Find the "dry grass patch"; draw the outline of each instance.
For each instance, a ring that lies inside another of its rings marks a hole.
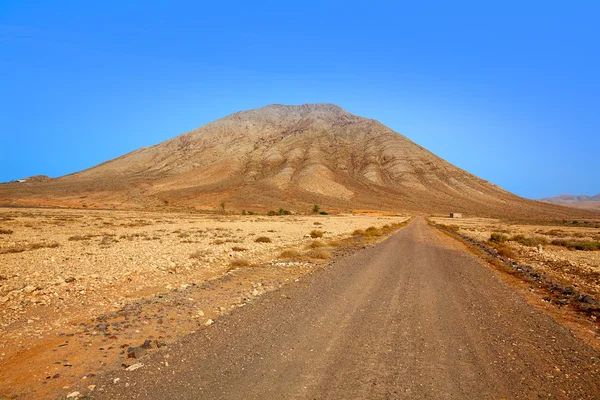
[[[527,237],[521,234],[520,234],[512,236],[508,239],[511,241],[516,242],[526,246],[534,247],[538,245],[544,245],[548,244],[548,240],[546,238],[538,236],[534,237]]]
[[[319,230],[314,230],[310,232],[311,239],[312,238],[319,238],[323,237],[323,232]]]
[[[306,247],[306,248],[311,249],[313,249],[325,247],[325,244],[322,242],[318,240],[314,240],[310,242],[312,243],[307,244]]]
[[[261,236],[255,239],[256,244],[257,243],[270,243],[273,241],[268,237],[265,236]]]
[[[497,244],[495,247],[498,252],[498,254],[502,256],[507,258],[516,259],[517,255],[509,245],[505,244]]]
[[[299,258],[303,255],[298,251],[293,249],[288,249],[281,252],[279,258],[286,259],[294,259]]]
[[[229,265],[230,265],[230,267],[238,268],[239,267],[246,267],[250,265],[249,261],[247,259],[243,258],[236,258],[231,261]]]
[[[374,237],[381,236],[382,234],[381,230],[373,226],[369,227],[364,231],[364,236],[370,237]]]
[[[56,248],[60,246],[58,242],[41,242],[37,243],[33,243],[25,245],[19,245],[0,250],[0,254],[15,253],[20,253],[29,250],[33,250],[45,248]]]
[[[69,241],[80,241],[91,240],[91,236],[87,235],[75,235],[68,238]]]
[[[571,250],[596,251],[600,251],[600,241],[597,242],[593,241],[565,240],[567,239],[556,239],[551,242],[552,246],[553,245],[565,247]]]
[[[314,249],[306,253],[307,256],[314,259],[321,259],[323,260],[328,259],[332,256],[330,252],[324,249]]]

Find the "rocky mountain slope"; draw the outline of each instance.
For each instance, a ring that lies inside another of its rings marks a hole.
[[[375,120],[359,117],[331,104],[312,104],[297,106],[272,105],[257,109],[236,113],[154,146],[140,149],[87,170],[48,181],[0,184],[0,205],[44,205],[97,208],[178,208],[215,209],[223,201],[230,210],[246,209],[260,211],[282,207],[299,212],[307,212],[315,202],[325,208],[345,210],[367,209],[432,213],[461,212],[469,214],[500,216],[508,214],[522,217],[557,216],[571,213],[569,209],[520,198],[447,162]]]

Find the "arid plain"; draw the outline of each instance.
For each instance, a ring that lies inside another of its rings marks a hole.
[[[66,391],[73,385],[93,388],[92,378],[103,367],[135,364],[135,356],[150,349],[165,346],[186,334],[212,322],[218,315],[245,304],[263,293],[279,287],[325,264],[338,252],[367,242],[366,237],[376,240],[407,220],[407,216],[365,215],[309,216],[215,215],[87,210],[31,209],[2,208],[0,212],[0,321],[3,333],[0,342],[0,394],[7,396],[15,394],[44,398],[55,390]],[[148,349],[139,347],[147,341]]]

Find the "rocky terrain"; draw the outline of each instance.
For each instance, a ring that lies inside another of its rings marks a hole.
[[[0,205],[64,206],[77,208],[152,209],[177,209],[216,210],[223,201],[232,210],[239,212],[243,209],[264,212],[282,207],[298,213],[307,212],[314,203],[340,210],[368,209],[427,213],[451,211],[483,216],[517,215],[523,218],[553,218],[565,216],[589,216],[592,211],[578,210],[523,199],[452,165],[375,120],[356,116],[332,104],[310,104],[299,106],[271,105],[263,108],[236,113],[154,146],[140,149],[87,170],[50,180],[37,178],[0,185]]]
[[[318,268],[342,247],[342,241],[369,228],[400,223],[408,218],[400,216],[264,216],[204,215],[117,211],[24,209],[0,209],[0,383],[0,397],[20,393],[43,399],[55,389],[69,386],[71,382],[90,379],[103,367],[133,366],[137,358],[151,349],[167,345],[184,335],[212,322],[217,316]]]

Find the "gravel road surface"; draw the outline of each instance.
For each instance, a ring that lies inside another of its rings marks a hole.
[[[517,292],[503,283],[494,272],[464,250],[461,245],[428,226],[423,218],[417,218],[410,225],[380,244],[340,260],[333,265],[220,318],[215,324],[186,338],[166,351],[160,351],[140,360],[145,366],[134,371],[123,371],[107,376],[104,391],[93,391],[93,398],[200,399],[463,399],[600,398],[599,353],[579,341],[565,328],[527,304]]]

